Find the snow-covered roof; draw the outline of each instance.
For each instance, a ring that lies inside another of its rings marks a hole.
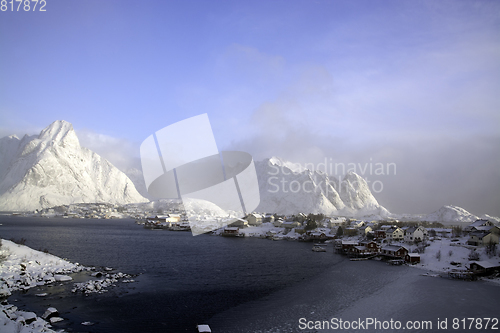
[[[484,225],[480,226],[474,227],[476,230],[481,231],[489,231],[496,226],[482,226]]]
[[[500,267],[500,263],[497,263],[489,261],[474,261],[469,263],[471,264],[469,265],[476,264],[486,269],[491,268],[493,268]]]
[[[228,231],[235,231],[240,229],[237,227],[227,227],[223,230]]]
[[[388,245],[384,247],[383,246],[382,250],[391,251],[397,251],[402,248],[403,248],[407,250],[404,246],[392,245]]]
[[[481,239],[490,234],[492,232],[486,231],[475,231],[470,234],[471,236],[475,236],[479,239]]]
[[[417,227],[411,227],[407,228],[405,232],[408,234],[410,234],[414,233],[417,229]]]
[[[392,226],[394,227],[389,228],[391,229],[386,230],[386,233],[393,233],[400,228],[396,227]]]
[[[481,219],[477,220],[468,226],[471,227],[476,227],[486,225],[490,223],[491,223],[491,222],[487,220],[486,220]]]
[[[420,255],[421,254],[415,253],[408,253],[408,256],[411,257],[416,257],[414,258],[418,257],[419,259]]]

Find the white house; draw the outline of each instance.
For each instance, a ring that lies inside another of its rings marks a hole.
[[[286,221],[282,223],[281,227],[284,227],[286,229],[291,229],[296,228],[301,226],[301,223],[296,221]]]
[[[385,232],[386,236],[386,239],[391,240],[399,241],[404,239],[404,232],[401,228],[393,226]]]
[[[423,241],[426,237],[427,239],[427,231],[424,227],[420,226],[416,226],[418,227],[410,227],[405,230],[404,237],[404,241],[407,242],[412,242]]]
[[[371,226],[369,225],[365,225],[361,227],[358,230],[358,234],[361,236],[365,236],[370,232],[373,230]]]
[[[281,227],[283,222],[283,219],[279,218],[275,220],[274,221],[273,223],[274,227]]]
[[[478,246],[485,245],[494,244],[498,244],[499,242],[499,237],[497,234],[487,231],[476,231],[471,233],[470,232],[470,237],[468,241],[468,245]]]
[[[263,222],[263,216],[260,214],[255,213],[251,213],[246,217],[246,221],[247,219],[249,225],[254,226],[258,226],[262,224]]]

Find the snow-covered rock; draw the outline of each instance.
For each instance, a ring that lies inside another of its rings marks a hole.
[[[442,207],[438,210],[432,213],[425,215],[421,220],[432,222],[439,222],[445,225],[459,225],[466,226],[471,223],[475,221],[479,218],[460,207],[448,205]]]
[[[57,309],[53,307],[49,307],[44,313],[41,317],[46,320],[48,320],[52,317],[55,317],[59,314]]]
[[[53,324],[64,320],[63,318],[59,317],[51,317],[50,319],[50,323]]]
[[[365,180],[354,172],[348,172],[341,180],[317,170],[312,171],[297,164],[289,162],[277,157],[255,162],[261,197],[261,202],[255,211],[285,214],[308,213],[322,213],[328,215],[348,215],[353,216],[374,214],[383,216],[387,216],[389,212],[379,204],[371,192]]]
[[[50,333],[55,333],[55,331],[51,330],[48,322],[36,316],[36,313],[30,312],[20,311],[17,307],[10,304],[0,304],[0,331],[3,333],[13,333],[22,332],[37,333],[41,332]]]
[[[9,211],[30,211],[38,209],[74,203],[83,203],[100,202],[122,204],[149,201],[140,195],[130,179],[123,173],[106,160],[88,149],[81,147],[71,124],[65,121],[56,121],[40,132],[39,136],[26,136],[20,139],[15,136],[11,136],[0,139],[0,210]]]
[[[106,288],[113,286],[117,283],[121,281],[127,283],[136,282],[130,278],[133,276],[121,272],[113,273],[108,273],[96,272],[90,275],[96,277],[103,278],[98,280],[89,280],[85,282],[79,283],[75,283],[72,292],[74,293],[78,292],[82,292],[86,294],[95,293],[102,293],[107,291]]]

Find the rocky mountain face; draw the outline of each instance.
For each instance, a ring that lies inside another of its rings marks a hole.
[[[21,139],[15,136],[0,138],[0,211],[28,211],[60,205],[75,203],[103,202],[121,204],[149,201],[139,194],[135,187],[128,177],[106,160],[88,149],[81,147],[71,124],[65,121],[56,121],[40,132],[38,136],[25,136]]]
[[[380,206],[370,190],[365,180],[354,172],[349,172],[341,180],[319,171],[312,171],[276,157],[255,162],[260,190],[261,202],[257,210],[263,212],[273,212],[283,214],[292,214],[301,212],[320,213],[328,215],[347,215],[352,216],[373,214],[382,216],[386,216],[390,214],[384,207]]]

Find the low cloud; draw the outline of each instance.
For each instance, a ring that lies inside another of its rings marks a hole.
[[[141,170],[139,152],[139,148],[140,144],[132,142],[124,138],[117,138],[102,134],[97,133],[90,130],[84,129],[82,130],[76,130],[81,146],[89,149],[106,159],[119,169],[124,172],[132,168],[135,168]]]

